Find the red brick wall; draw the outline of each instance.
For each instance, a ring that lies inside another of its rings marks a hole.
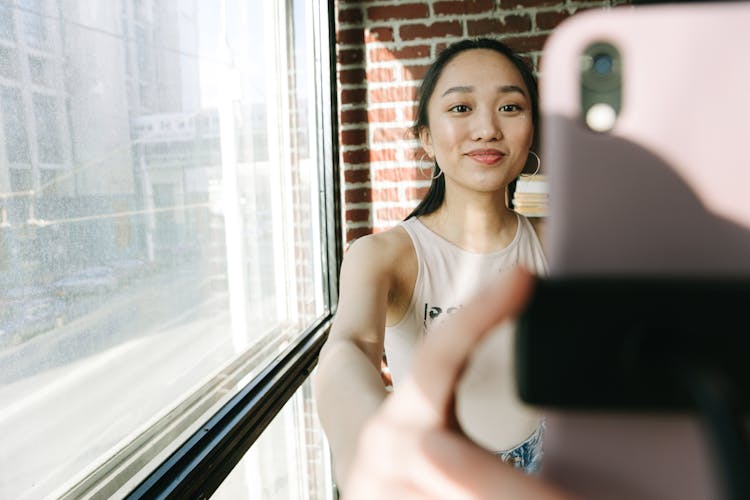
[[[429,182],[417,168],[421,150],[409,131],[414,118],[417,88],[430,62],[444,46],[465,37],[490,36],[502,39],[537,67],[543,44],[553,28],[568,16],[585,9],[607,7],[623,4],[626,0],[583,1],[579,0],[423,0],[336,0],[337,35],[337,73],[339,85],[339,115],[345,238],[347,243],[360,236],[390,228],[404,218],[426,192]]]

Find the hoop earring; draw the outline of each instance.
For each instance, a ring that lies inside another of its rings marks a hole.
[[[534,156],[537,160],[537,164],[536,168],[534,172],[530,174],[526,174],[522,173],[518,176],[523,177],[531,177],[536,175],[539,173],[541,166],[541,160],[539,156],[536,152],[529,150],[529,154]]]
[[[440,171],[435,175],[426,175],[423,163],[423,161],[427,153],[425,153],[420,157],[418,166],[421,173],[423,177],[428,178],[434,180],[440,177],[443,173],[441,169],[433,162],[433,169],[437,169]]]

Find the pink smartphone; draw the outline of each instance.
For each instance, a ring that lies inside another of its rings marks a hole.
[[[585,279],[599,276],[653,278],[657,279],[750,276],[750,160],[745,149],[750,141],[750,63],[746,54],[750,43],[750,3],[691,3],[614,8],[580,13],[563,22],[548,40],[541,64],[542,159],[550,184],[550,213],[545,232],[551,280]],[[548,407],[543,476],[588,499],[719,499],[726,491],[700,420],[692,413],[680,411],[620,411]],[[692,314],[707,313],[698,306],[672,312],[688,322]],[[579,315],[586,315],[591,303],[581,302]],[[679,332],[673,339],[676,349],[680,346]],[[581,377],[598,377],[598,372],[584,373]]]

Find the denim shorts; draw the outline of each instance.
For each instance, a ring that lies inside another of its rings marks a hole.
[[[544,422],[541,422],[537,428],[527,439],[517,446],[511,449],[504,451],[496,452],[496,454],[501,460],[514,466],[514,467],[522,470],[528,474],[534,474],[540,470],[542,458],[542,441],[544,429]]]

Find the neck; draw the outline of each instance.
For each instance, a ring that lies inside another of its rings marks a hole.
[[[453,243],[464,249],[480,253],[485,253],[499,250],[507,246],[515,237],[517,216],[506,205],[504,189],[503,192],[489,193],[473,193],[471,197],[463,197],[447,196],[439,209],[421,219],[432,230]]]

